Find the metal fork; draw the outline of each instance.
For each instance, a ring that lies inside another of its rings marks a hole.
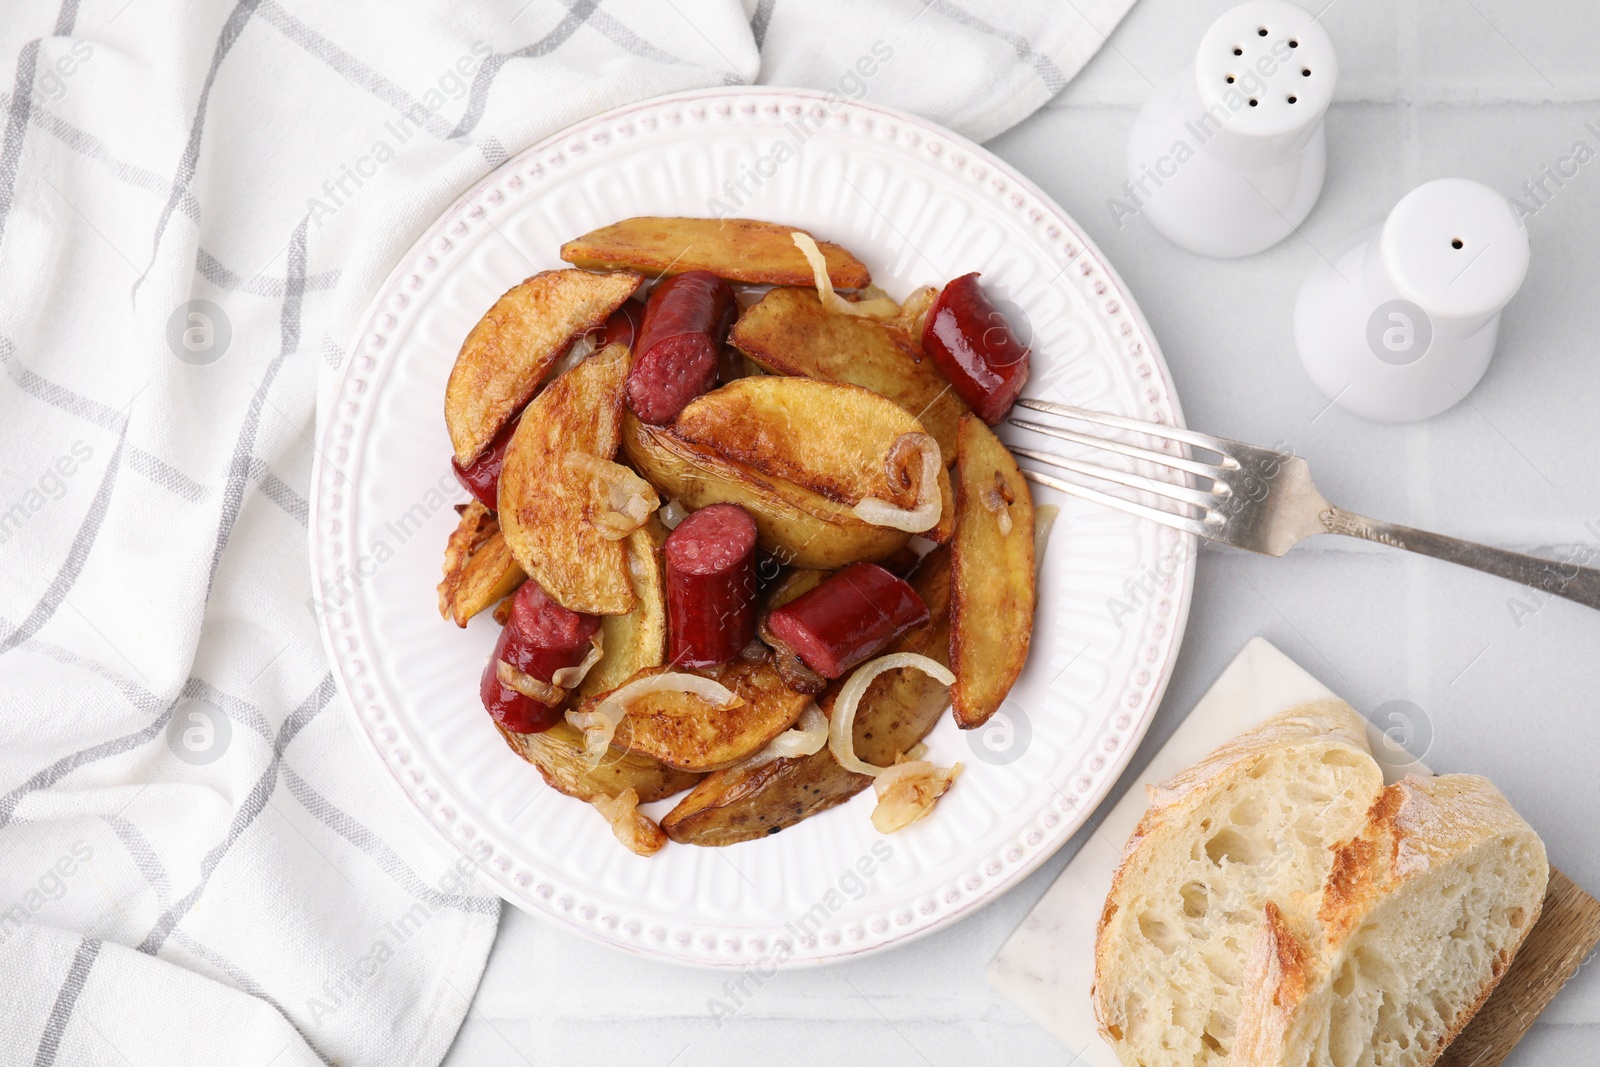
[[[1328,503],[1315,487],[1307,463],[1297,456],[1222,437],[1034,399],[1018,399],[1019,406],[1104,427],[1140,433],[1178,444],[1181,456],[1129,444],[1108,437],[1015,418],[1007,420],[1020,428],[1149,463],[1180,477],[1180,484],[1021,447],[1011,447],[1016,455],[1083,476],[1150,493],[1177,506],[1176,510],[1143,504],[1026,468],[1022,474],[1033,482],[1224,544],[1277,557],[1310,535],[1334,533],[1374,541],[1476,569],[1595,608],[1600,608],[1600,569],[1534,557],[1360,516]],[[1218,454],[1213,462],[1196,459],[1184,445]],[[1195,479],[1204,479],[1210,487],[1197,489]]]

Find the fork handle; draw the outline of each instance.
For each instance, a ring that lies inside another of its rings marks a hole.
[[[1553,561],[1496,548],[1409,527],[1367,518],[1330,505],[1319,516],[1327,532],[1378,542],[1436,558],[1511,580],[1523,585],[1600,610],[1600,569],[1581,566],[1569,561]]]

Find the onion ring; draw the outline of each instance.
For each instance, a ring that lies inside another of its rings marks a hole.
[[[841,689],[833,707],[829,727],[828,746],[838,763],[847,770],[875,777],[889,768],[867,764],[855,755],[853,742],[853,728],[859,702],[872,682],[885,671],[910,667],[920,670],[947,686],[954,684],[955,677],[949,669],[935,660],[919,654],[902,652],[882,656],[863,664],[854,671]]]

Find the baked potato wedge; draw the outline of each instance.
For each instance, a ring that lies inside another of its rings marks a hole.
[[[697,672],[716,680],[740,697],[744,703],[724,710],[693,694],[681,692],[654,693],[632,700],[613,737],[612,747],[650,757],[668,766],[687,771],[705,771],[735,763],[756,752],[798,719],[812,698],[788,689],[772,665],[736,660],[726,665]],[[579,710],[591,711],[603,698],[603,694],[584,701]],[[640,676],[657,673],[668,668],[656,667],[640,672]]]
[[[807,377],[858,385],[888,398],[919,420],[936,440],[947,463],[956,456],[956,422],[968,409],[930,360],[921,356],[904,330],[884,321],[835,313],[822,306],[815,288],[774,288],[741,315],[729,336],[730,343],[769,374]]]
[[[441,615],[462,627],[474,616],[513,592],[526,577],[511,554],[500,531],[496,515],[476,500],[463,507],[457,529],[448,538],[444,564],[444,577],[437,587]]]
[[[760,546],[784,563],[832,570],[858,560],[873,561],[890,556],[905,545],[911,535],[899,530],[869,524],[856,517],[850,508],[783,479],[770,477],[722,458],[714,450],[685,442],[666,427],[648,426],[626,411],[623,418],[622,447],[628,459],[650,483],[667,496],[676,498],[691,510],[724,501],[743,506],[756,521]]]
[[[535,274],[501,296],[467,335],[449,376],[445,396],[445,419],[457,462],[466,467],[488,446],[509,418],[533,396],[545,374],[573,339],[598,326],[635,291],[643,277],[631,271],[602,275],[575,269],[563,269]]]
[[[811,756],[775,759],[752,769],[717,771],[705,777],[662,820],[661,827],[673,841],[706,846],[722,846],[766,836],[841,803],[870,786],[872,778],[843,769],[826,747]],[[945,687],[919,670],[901,669],[881,674],[861,698],[854,726],[854,749],[865,762],[886,766],[919,742],[938,721],[949,702]],[[907,578],[930,609],[929,621],[904,634],[884,650],[885,654],[904,651],[919,653],[949,664],[950,549],[943,545],[927,555]],[[818,703],[829,714],[844,679],[832,685]]]
[[[657,666],[665,662],[666,616],[663,573],[659,549],[667,531],[657,522],[653,521],[629,535],[625,542],[628,571],[635,598],[634,606],[627,614],[607,616],[601,622],[602,656],[590,669],[578,687],[579,696],[586,697],[611,691],[645,668]]]
[[[628,347],[616,343],[589,357],[547,385],[526,408],[507,451],[497,490],[500,527],[517,563],[557,602],[573,611],[603,615],[624,615],[633,609],[635,597],[623,540],[609,537],[603,527],[614,508],[605,473],[610,472],[623,479],[633,478],[632,472],[610,461],[618,448],[625,381],[632,361]]]
[[[456,575],[447,578],[440,586],[441,610],[460,627],[465,627],[470,619],[516,591],[527,576],[516,560],[498,529],[472,556]]]
[[[498,727],[511,749],[535,766],[549,786],[566,795],[585,801],[617,795],[630,788],[635,790],[641,804],[663,799],[691,787],[699,779],[699,775],[663,766],[659,762],[642,755],[613,753],[597,768],[589,769],[580,730],[563,721],[541,733],[523,734]]]
[[[695,399],[680,412],[671,429],[680,440],[703,447],[744,468],[799,486],[849,509],[870,496],[901,508],[915,505],[922,471],[893,466],[887,459],[902,435],[927,433],[923,423],[892,401],[861,386],[803,377],[766,375],[740,379]],[[941,463],[938,489],[942,502],[940,520],[925,536],[939,544],[948,539],[954,527],[954,500],[948,474]]]
[[[1034,510],[1029,488],[1011,454],[982,420],[970,414],[962,418],[958,432],[957,522],[952,547],[951,665],[957,679],[951,693],[955,719],[964,730],[982,725],[999,707],[1022,670],[1029,651],[1035,601]]]
[[[636,217],[602,227],[563,244],[560,258],[586,270],[631,270],[653,277],[704,269],[729,281],[779,285],[810,285],[814,279],[811,266],[790,237],[798,228],[759,220],[668,217]],[[830,279],[836,288],[860,289],[871,283],[868,269],[848,251],[830,242],[817,242],[827,264]]]
[[[448,536],[442,565],[444,577],[437,587],[440,613],[444,618],[452,618],[448,594],[458,581],[461,573],[471,558],[486,542],[500,532],[496,514],[474,498],[465,505],[457,505],[458,525]]]

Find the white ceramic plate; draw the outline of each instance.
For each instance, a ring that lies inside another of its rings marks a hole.
[[[462,631],[438,617],[435,591],[442,548],[465,494],[453,486],[441,401],[447,374],[465,333],[504,290],[535,271],[558,267],[561,241],[627,216],[736,214],[791,223],[852,249],[894,297],[977,269],[990,293],[1020,308],[1035,351],[1028,394],[1173,424],[1181,419],[1165,365],[1129,293],[1078,227],[1036,187],[981,148],[919,119],[862,104],[827,105],[819,94],[741,88],[665,97],[614,111],[572,128],[508,161],[455,204],[410,250],[370,307],[325,426],[313,490],[312,559],[317,587],[332,592],[322,629],[335,674],[375,752],[424,819],[471,858],[506,900],[625,950],[698,965],[744,966],[770,958],[814,963],[875,951],[951,923],[1015,885],[1073,834],[1109,789],[1147,727],[1167,682],[1187,615],[1193,547],[1173,531],[1044,491],[1038,498],[1064,505],[1044,559],[1030,662],[1005,707],[983,732],[961,733],[947,717],[927,739],[933,761],[967,767],[931,817],[887,838],[871,828],[872,791],[772,837],[717,850],[675,845],[646,860],[624,850],[592,809],[553,791],[503,743],[479,703],[476,684],[496,627],[484,616]]]

